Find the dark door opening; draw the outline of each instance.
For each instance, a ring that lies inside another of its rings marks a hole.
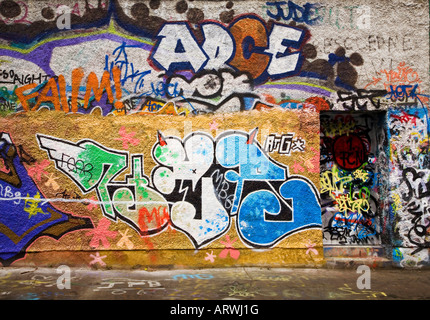
[[[340,112],[329,111],[320,113],[320,181],[323,233],[323,239],[324,245],[338,245],[364,246],[381,245],[383,205],[387,195],[388,171],[386,124],[386,112]]]

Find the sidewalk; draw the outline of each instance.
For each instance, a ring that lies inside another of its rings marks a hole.
[[[58,268],[6,268],[0,268],[0,300],[7,300],[210,300],[377,300],[415,300],[430,299],[430,269],[367,269],[360,272],[356,268],[346,269],[258,268],[254,267],[218,269],[192,269],[170,270],[101,270]]]

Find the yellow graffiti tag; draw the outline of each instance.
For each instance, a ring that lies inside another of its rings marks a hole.
[[[337,167],[333,166],[332,170],[323,172],[320,176],[321,189],[321,193],[328,192],[332,195],[338,195],[343,193],[347,187],[347,183],[351,182],[354,179],[350,176],[343,177],[339,175],[339,171]]]
[[[354,132],[356,125],[357,124],[353,121],[349,121],[345,122],[340,120],[330,121],[326,121],[322,120],[325,135],[329,137],[333,137],[343,135],[348,135],[353,132]]]
[[[29,214],[29,218],[40,213],[45,215],[48,214],[44,212],[39,206],[40,197],[40,193],[38,191],[37,194],[31,199],[29,194],[27,194],[27,198],[29,199],[25,199],[25,204],[24,211],[28,212]]]
[[[335,198],[339,212],[344,212],[342,213],[351,212],[356,212],[361,214],[362,212],[366,212],[369,210],[370,206],[368,201],[367,198],[363,198],[362,193],[361,191],[355,191],[352,196],[351,196],[347,194],[343,194],[339,195],[336,199]],[[358,195],[358,198],[354,198],[352,197],[357,197]]]
[[[351,176],[340,176],[340,170],[335,166],[333,166],[332,170],[323,172],[320,176],[321,193],[329,192],[330,196],[336,203],[339,212],[347,213],[348,212],[354,212],[361,213],[366,212],[371,208],[368,199],[370,195],[369,190],[365,187],[355,191],[349,190],[348,183],[355,179]],[[368,178],[367,173],[363,170],[354,175],[354,176],[363,180]]]

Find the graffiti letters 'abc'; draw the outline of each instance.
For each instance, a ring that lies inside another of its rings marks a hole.
[[[303,58],[300,49],[306,39],[306,31],[301,29],[274,22],[268,33],[264,22],[255,16],[246,16],[238,19],[227,28],[215,22],[206,22],[200,25],[204,40],[200,45],[188,24],[183,22],[166,23],[161,29],[156,37],[158,41],[150,57],[156,67],[171,72],[182,70],[192,70],[196,72],[204,69],[215,70],[229,66],[243,72],[248,72],[256,81],[270,78],[274,79],[289,76],[299,72]]]

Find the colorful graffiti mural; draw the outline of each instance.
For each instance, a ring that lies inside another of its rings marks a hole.
[[[107,23],[106,19],[112,15],[121,28],[132,31],[137,36],[130,36],[111,23],[108,28],[59,38],[46,36],[59,30],[46,23],[43,38],[28,38],[22,29],[19,36],[12,32],[14,40],[20,39],[23,45],[16,48],[5,46],[0,49],[1,61],[0,81],[7,103],[4,108],[6,113],[12,113],[39,109],[61,110],[67,113],[89,113],[98,108],[103,115],[140,113],[196,114],[216,112],[228,112],[260,108],[262,104],[303,107],[318,108],[312,102],[318,93],[324,99],[335,98],[333,86],[347,90],[354,90],[357,76],[355,66],[363,65],[363,59],[359,53],[354,53],[348,58],[343,47],[329,54],[327,59],[316,59],[317,49],[311,42],[311,36],[307,25],[289,25],[271,20],[266,22],[256,13],[233,16],[227,23],[204,19],[204,15],[191,26],[188,22],[171,22],[161,19],[154,19],[154,29],[146,24],[143,28],[134,19],[131,25],[120,3],[116,1],[85,2],[85,6],[79,1],[70,9],[71,21],[70,29],[92,27]],[[267,93],[279,89],[297,91],[302,96],[300,100],[268,97]],[[131,15],[137,19],[149,9],[142,3],[137,3],[131,7]],[[42,9],[43,20],[53,20],[56,16],[49,5]],[[75,58],[64,63],[62,57],[64,47]],[[274,80],[297,77],[290,83],[279,82],[271,84]],[[302,79],[315,79],[324,85],[307,84]],[[24,27],[29,28],[38,22],[29,20]],[[11,22],[7,26],[12,29],[21,23]],[[89,13],[93,14],[100,21],[91,21]],[[296,10],[303,10],[290,2]],[[91,70],[85,70],[86,65],[91,65]],[[176,7],[177,14],[183,12]]]
[[[215,131],[212,117],[203,115],[187,118],[170,115],[168,124],[161,118],[154,122],[153,117],[131,116],[135,125],[125,127],[120,117],[92,119],[91,127],[110,128],[116,137],[109,138],[101,131],[91,134],[92,139],[66,139],[58,136],[67,127],[75,127],[76,135],[87,130],[87,124],[77,129],[75,119],[63,113],[46,112],[44,121],[53,121],[53,115],[58,125],[49,130],[40,130],[40,116],[36,114],[28,129],[34,136],[31,145],[24,141],[22,149],[34,160],[24,167],[21,163],[22,173],[34,184],[41,185],[41,193],[34,192],[25,194],[12,170],[6,174],[3,199],[17,211],[20,203],[24,215],[48,219],[57,208],[66,208],[75,214],[81,231],[73,233],[78,227],[75,221],[74,228],[67,229],[55,239],[65,237],[85,248],[118,250],[120,248],[156,250],[168,236],[172,248],[197,249],[212,255],[204,255],[203,261],[232,258],[236,260],[246,248],[264,248],[289,247],[304,236],[317,247],[321,232],[321,211],[317,175],[289,174],[290,157],[277,152],[270,156],[258,141],[267,139],[259,129],[264,127],[264,118],[256,117],[254,123],[261,126],[251,128],[248,117],[231,115],[231,120],[238,124],[238,130],[229,129],[229,120],[218,119]],[[289,119],[275,126],[278,132],[292,132],[307,142],[300,155],[312,154],[318,147],[318,139],[311,137],[310,130],[318,126],[318,113],[314,112],[312,117],[307,116],[308,129],[298,129],[303,120],[295,111],[278,110],[267,114],[268,119],[277,114],[282,118],[289,113]],[[185,133],[168,134],[172,123],[178,128],[202,128]],[[18,248],[11,251],[10,262],[21,258],[27,250]],[[20,127],[18,117],[2,119],[10,124],[16,121],[16,128]],[[56,250],[71,249],[60,242],[55,245]],[[37,245],[32,238],[26,244],[36,251]],[[20,223],[14,220],[22,228],[29,227],[25,219]],[[6,137],[13,136],[17,133],[11,130]],[[20,163],[20,158],[15,151],[16,162]],[[310,249],[303,245],[303,254]],[[50,212],[42,205],[54,208]],[[6,243],[4,250],[12,250]],[[10,159],[5,157],[5,167]],[[219,249],[219,256],[212,254]],[[216,134],[222,127],[227,129]],[[266,127],[267,138],[271,136]],[[46,209],[52,214],[45,215]]]
[[[158,142],[153,146],[152,155],[157,165],[152,171],[150,179],[143,174],[143,159],[141,155],[131,155],[131,173],[124,182],[117,182],[114,178],[128,167],[128,154],[106,149],[92,141],[84,140],[76,144],[43,135],[37,135],[40,147],[48,151],[50,159],[55,161],[56,168],[71,178],[84,193],[96,188],[104,216],[113,219],[120,219],[125,221],[142,235],[146,235],[160,232],[170,222],[188,235],[196,248],[219,237],[229,228],[230,216],[237,215],[237,228],[242,239],[256,247],[271,246],[287,235],[301,229],[321,226],[319,196],[316,188],[302,177],[288,177],[286,172],[288,168],[275,164],[262,150],[255,139],[256,132],[227,131],[214,141],[207,133],[193,132],[182,140],[177,137],[164,137],[158,132]],[[215,184],[221,178],[222,189],[215,189]],[[307,206],[302,205],[302,198],[306,198]],[[151,180],[156,190],[149,187]]]
[[[225,265],[230,263],[283,265],[288,264],[321,265],[324,261],[323,248],[368,247],[401,266],[420,266],[429,263],[428,187],[428,27],[419,28],[386,19],[387,11],[414,18],[422,26],[428,25],[428,4],[417,1],[411,6],[388,8],[378,3],[283,1],[137,1],[93,0],[17,1],[0,1],[0,208],[0,262],[4,265],[65,259],[85,261],[88,266],[121,264],[136,265]],[[43,256],[48,251],[57,252],[50,257]],[[116,259],[114,253],[124,255]]]

